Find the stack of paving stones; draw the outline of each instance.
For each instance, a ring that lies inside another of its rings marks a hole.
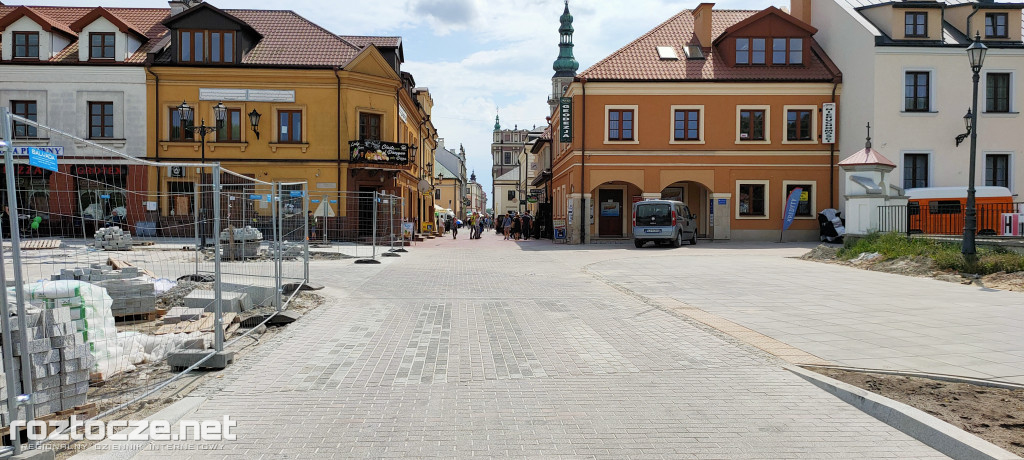
[[[142,274],[137,267],[126,267],[120,270],[113,270],[107,266],[95,263],[92,268],[84,269],[63,269],[60,274],[51,276],[52,281],[65,280],[76,280],[90,283],[106,289],[113,301],[111,308],[113,316],[124,316],[149,314],[156,311],[156,297],[154,283],[141,278]]]
[[[226,259],[233,260],[258,257],[261,243],[263,239],[262,233],[257,229],[250,226],[242,228],[230,228],[221,232],[220,236],[222,252],[222,259]]]
[[[28,346],[27,350],[22,347],[22,333],[16,317],[11,317],[12,337],[0,336],[0,346],[12,348],[14,358],[12,364],[15,375],[16,385],[13,391],[6,387],[6,377],[1,371],[7,367],[0,368],[0,417],[5,425],[9,425],[11,418],[7,410],[7,398],[22,394],[21,381],[22,363],[21,358],[25,353],[29,356],[33,390],[31,400],[37,417],[64,410],[68,410],[86,404],[90,375],[94,362],[84,338],[84,333],[79,331],[78,323],[84,320],[84,307],[57,306],[58,302],[48,301],[44,310],[27,306],[26,311]]]
[[[130,233],[124,231],[118,227],[105,227],[97,230],[95,234],[95,241],[94,245],[97,249],[123,251],[132,249],[132,238]]]
[[[163,324],[173,324],[185,321],[200,320],[206,308],[175,307],[168,310],[163,319]]]

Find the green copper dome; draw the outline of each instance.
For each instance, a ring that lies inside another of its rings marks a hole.
[[[500,126],[499,115],[496,115],[494,129],[494,131],[500,131],[501,127]]]
[[[568,0],[566,0],[564,12],[560,18],[561,26],[559,29],[560,35],[560,42],[559,46],[560,50],[558,59],[553,63],[553,69],[555,72],[555,77],[574,77],[579,67],[579,63],[575,59],[573,55],[573,49],[572,36],[574,31],[573,24],[573,17],[570,12],[568,6]]]

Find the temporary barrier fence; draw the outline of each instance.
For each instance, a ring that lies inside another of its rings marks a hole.
[[[934,201],[923,206],[916,204],[879,206],[879,232],[893,232],[911,234],[946,235],[962,235],[964,231],[966,212],[965,206],[960,201],[953,200],[946,202]],[[978,234],[982,236],[1004,236],[1003,214],[1018,214],[1024,212],[1024,203],[1017,203],[980,203],[976,205],[977,224]]]
[[[402,197],[375,191],[352,192],[348,191],[321,191],[310,192],[308,203],[312,211],[308,214],[310,221],[310,249],[313,259],[324,258],[353,259],[362,263],[406,251],[404,247],[411,239],[411,227],[406,216],[406,200]]]
[[[2,382],[0,420],[10,436],[5,448],[17,454],[24,450],[25,433],[10,429],[12,423],[75,415],[81,420],[113,413],[154,393],[225,350],[242,317],[268,315],[286,308],[291,295],[308,282],[309,244],[308,188],[305,182],[271,183],[231,171],[216,164],[151,162],[17,116],[0,106],[0,151],[4,156],[2,235],[12,254],[1,263],[6,302],[0,302],[0,343],[6,380]],[[29,157],[15,157],[12,125],[48,133],[51,144],[85,146],[89,155],[59,156],[30,150]]]

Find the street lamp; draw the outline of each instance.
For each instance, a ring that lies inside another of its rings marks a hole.
[[[192,133],[193,135],[197,133],[200,135],[202,148],[201,161],[205,164],[205,146],[207,134],[215,132],[224,121],[226,117],[226,109],[221,101],[214,107],[214,111],[216,126],[211,127],[205,125],[205,118],[201,119],[201,125],[197,127],[194,124],[194,109],[187,104],[184,100],[181,105],[177,107],[182,129]],[[203,231],[201,237],[201,246],[206,247],[206,231]]]
[[[257,140],[259,139],[260,135],[258,128],[259,122],[262,115],[254,108],[248,115],[250,123],[252,129],[255,134]]]
[[[964,121],[966,129],[965,133],[956,136],[956,144],[957,148],[972,132],[973,128],[973,112],[970,107],[964,117]]]
[[[973,74],[973,91],[972,108],[970,112],[970,121],[968,126],[970,134],[970,159],[964,234],[962,246],[962,253],[968,265],[974,265],[977,260],[975,238],[977,230],[977,213],[975,205],[975,182],[976,166],[978,97],[980,74],[988,48],[981,41],[979,32],[977,32],[974,42],[966,49]]]

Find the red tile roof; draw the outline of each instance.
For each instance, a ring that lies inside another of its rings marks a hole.
[[[706,59],[687,59],[683,51],[683,46],[699,44],[694,32],[694,18],[692,10],[684,10],[678,14],[582,72],[579,77],[595,81],[832,81],[840,75],[838,70],[812,38],[811,43],[812,57],[804,67],[784,66],[729,66],[715,48],[704,48]],[[726,29],[760,12],[753,10],[712,10],[712,37],[720,37]],[[676,48],[679,60],[661,60],[657,51],[658,46],[671,46]]]
[[[342,67],[348,64],[368,43],[383,47],[401,46],[401,37],[372,37],[352,36],[340,37],[291,11],[259,10],[223,10],[247,24],[264,37],[245,54],[239,64],[244,65],[279,67]],[[169,32],[162,22],[169,17],[170,10],[166,8],[104,8],[105,11],[148,39],[126,62],[132,64],[142,64],[150,52],[158,52],[157,63],[170,63],[172,58],[169,51],[156,49],[168,43],[163,39]],[[95,14],[96,7],[49,7],[35,6],[25,7],[5,6],[0,3],[0,23],[10,14],[20,8],[45,20],[54,27],[74,37],[70,26],[88,15]],[[49,61],[57,63],[78,63],[78,42],[75,41]]]

